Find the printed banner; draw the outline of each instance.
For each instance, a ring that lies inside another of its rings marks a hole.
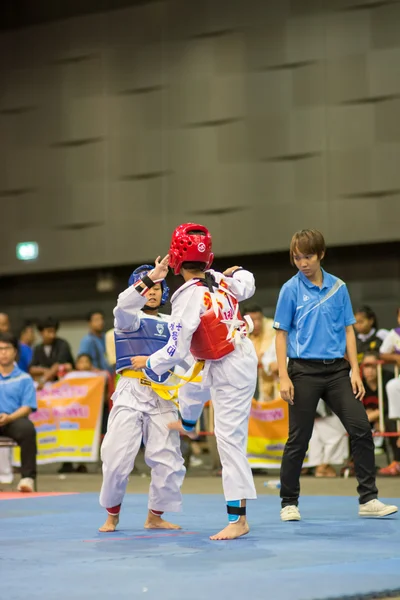
[[[105,386],[106,381],[103,374],[91,376],[71,373],[67,378],[55,383],[46,385],[43,389],[37,392],[37,400],[38,408],[36,412],[31,413],[30,418],[36,427],[38,448],[37,461],[39,465],[57,462],[96,462],[98,457]],[[16,466],[20,464],[20,447],[14,449],[13,462]]]
[[[280,468],[283,451],[288,435],[288,404],[280,399],[268,402],[258,402],[253,399],[249,424],[249,432],[247,454],[249,462],[252,468]]]

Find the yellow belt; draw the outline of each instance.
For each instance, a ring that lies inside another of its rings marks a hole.
[[[174,373],[173,374],[184,382],[173,385],[166,385],[154,382],[149,379],[140,371],[136,371],[129,369],[123,370],[121,374],[125,377],[138,379],[140,384],[144,386],[151,387],[156,394],[163,399],[171,401],[178,407],[180,407],[176,401],[178,397],[178,390],[188,382],[197,383],[201,382],[201,377],[198,376],[204,366],[204,361],[197,361],[190,377],[181,376]]]

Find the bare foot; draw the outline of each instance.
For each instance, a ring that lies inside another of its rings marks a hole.
[[[336,478],[337,476],[337,474],[334,468],[329,464],[327,465],[326,466],[325,473],[325,477],[332,478]]]
[[[119,516],[108,515],[106,521],[103,526],[99,528],[100,533],[101,532],[114,532],[119,522]]]
[[[237,523],[231,523],[221,531],[215,535],[210,537],[211,540],[231,540],[246,535],[250,530],[247,520],[243,519],[244,520],[240,519]]]
[[[162,519],[161,516],[155,515],[149,511],[144,527],[147,529],[159,529],[176,530],[180,530],[181,528],[180,526],[169,522]]]

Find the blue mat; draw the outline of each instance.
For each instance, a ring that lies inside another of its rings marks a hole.
[[[400,520],[398,515],[379,520],[358,519],[356,498],[345,497],[302,497],[301,502],[302,522],[282,524],[279,519],[279,499],[272,496],[261,496],[258,501],[250,503],[248,513],[252,530],[248,536],[231,542],[211,542],[207,537],[225,525],[225,508],[222,496],[189,495],[184,498],[184,512],[173,519],[184,527],[183,532],[155,532],[142,529],[148,501],[146,495],[127,495],[119,531],[112,534],[100,534],[96,530],[106,518],[95,494],[76,495],[0,501],[0,594],[3,599],[82,600],[136,599],[151,600],[198,600],[227,599],[312,600],[336,598],[364,598],[381,597],[400,590]]]

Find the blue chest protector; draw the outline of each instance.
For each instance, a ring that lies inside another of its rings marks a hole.
[[[170,335],[167,322],[162,320],[150,319],[143,318],[141,322],[139,329],[133,332],[115,332],[116,361],[116,371],[119,372],[125,369],[130,369],[131,365],[130,358],[137,356],[149,356],[166,345],[169,339]],[[161,383],[165,382],[171,374],[168,372],[159,376],[149,369],[145,369],[146,374],[150,380]]]

